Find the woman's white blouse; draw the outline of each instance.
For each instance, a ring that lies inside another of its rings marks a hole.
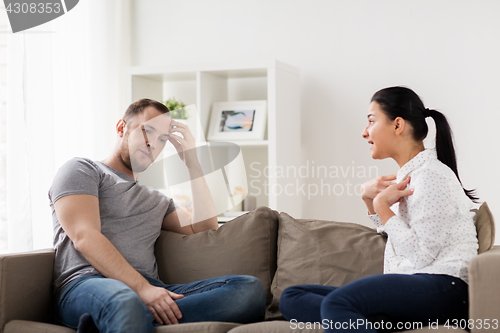
[[[475,227],[473,223],[474,213],[469,211],[472,207],[472,202],[466,195],[454,172],[447,166],[438,160],[435,149],[428,149],[421,152],[403,166],[397,173],[397,182],[404,180],[407,176],[411,177],[409,188],[414,188],[414,193],[394,204],[391,209],[396,215],[392,217],[383,225],[377,215],[370,215],[371,220],[376,224],[379,232],[385,231],[388,236],[384,258],[384,273],[412,274],[417,273],[444,274],[458,277],[468,283],[468,267],[472,258],[477,255],[478,243]]]

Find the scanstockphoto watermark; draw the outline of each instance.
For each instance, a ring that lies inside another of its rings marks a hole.
[[[263,192],[267,195],[272,194],[278,196],[283,195],[292,196],[301,195],[307,197],[308,200],[316,196],[334,195],[337,196],[361,196],[361,186],[366,181],[378,177],[379,171],[377,166],[372,166],[356,165],[354,161],[349,165],[332,165],[328,166],[322,165],[316,165],[314,161],[306,161],[305,165],[297,166],[280,166],[272,167],[268,165],[264,166],[259,162],[254,162],[250,164],[249,180],[249,194],[257,196]],[[280,181],[270,183],[268,179],[276,179]]]
[[[395,323],[388,321],[380,321],[372,322],[366,319],[348,320],[350,321],[341,322],[325,319],[320,322],[300,322],[293,318],[290,322],[290,329],[328,329],[345,330],[349,329],[351,330],[355,329],[374,330],[390,330],[394,329],[399,330],[408,330],[412,329],[415,330],[423,328],[423,322],[399,322]]]

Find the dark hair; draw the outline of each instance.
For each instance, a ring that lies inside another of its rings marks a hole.
[[[130,105],[127,109],[123,117],[124,120],[127,121],[132,118],[142,113],[146,107],[151,106],[157,110],[162,113],[169,113],[170,111],[167,106],[155,100],[144,98],[138,100]]]
[[[412,132],[414,140],[421,141],[427,136],[428,128],[425,118],[430,116],[434,119],[436,126],[436,146],[437,156],[440,161],[448,166],[455,174],[461,185],[461,182],[458,173],[456,158],[453,142],[451,129],[446,118],[441,112],[425,108],[421,99],[413,90],[405,87],[398,86],[396,87],[391,87],[380,90],[374,94],[371,100],[373,102],[377,102],[384,113],[391,120],[401,117],[410,124],[413,130]],[[480,199],[475,195],[475,191],[464,189],[465,193],[472,201],[476,202]]]

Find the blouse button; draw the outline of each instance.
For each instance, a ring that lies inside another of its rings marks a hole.
[[[452,285],[455,285],[455,282],[451,282]]]

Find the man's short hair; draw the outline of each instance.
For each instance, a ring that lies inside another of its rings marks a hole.
[[[155,100],[144,98],[138,100],[130,105],[127,109],[123,117],[126,122],[129,120],[142,113],[146,107],[151,106],[160,112],[165,114],[170,112],[167,106]]]

